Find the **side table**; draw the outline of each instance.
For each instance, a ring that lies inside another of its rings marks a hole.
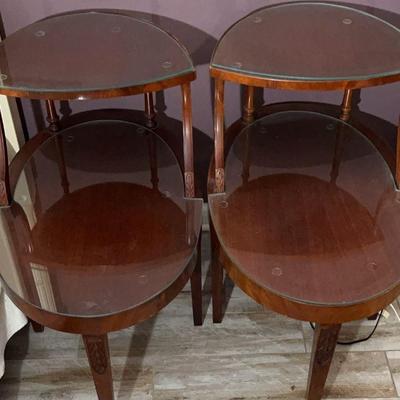
[[[8,167],[4,135],[0,134],[0,239],[10,251],[0,262],[0,276],[9,297],[33,322],[38,331],[42,325],[53,329],[82,335],[99,399],[105,400],[114,399],[107,333],[125,328],[149,318],[171,301],[191,277],[194,323],[199,326],[202,322],[200,238],[202,200],[195,198],[190,82],[195,79],[194,67],[187,52],[173,37],[150,23],[121,14],[85,11],[46,18],[18,31],[0,43],[0,94],[46,100],[48,128],[34,136],[21,149]],[[107,98],[144,93],[145,103],[145,124],[117,120],[105,119],[75,123],[59,121],[54,100],[78,100]],[[183,169],[169,146],[155,133],[156,115],[153,103],[153,92],[175,86],[182,87],[183,109]]]
[[[209,203],[211,219],[213,259],[213,321],[221,323],[223,312],[223,268],[237,285],[256,301],[277,312],[300,320],[316,322],[307,393],[308,400],[321,399],[341,324],[375,314],[393,301],[400,293],[400,270],[398,266],[400,232],[397,184],[385,158],[363,133],[350,124],[353,90],[400,81],[400,30],[373,15],[344,6],[324,3],[297,2],[271,6],[255,11],[232,26],[221,38],[214,52],[211,64],[211,75],[215,80],[215,157],[210,168],[209,181]],[[292,90],[345,90],[340,114],[335,118],[319,112],[281,107],[275,114],[271,105],[255,110],[254,93],[256,87]],[[224,81],[245,85],[243,118],[224,131]],[[399,151],[393,173],[399,177]]]

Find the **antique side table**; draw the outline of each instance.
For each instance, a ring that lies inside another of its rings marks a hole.
[[[340,329],[342,323],[373,315],[393,301],[400,294],[400,268],[398,262],[400,255],[400,202],[395,176],[400,176],[392,157],[388,152],[380,152],[374,144],[372,132],[366,134],[351,117],[353,90],[400,80],[400,32],[397,28],[374,16],[352,8],[326,3],[297,2],[272,6],[255,11],[232,26],[218,42],[211,63],[211,75],[215,80],[215,156],[209,171],[209,204],[211,219],[213,259],[213,321],[221,322],[223,314],[223,268],[237,285],[256,301],[277,312],[296,319],[316,322],[306,399],[316,400],[321,398]],[[345,90],[340,115],[330,116],[311,107],[289,104],[270,105],[255,109],[254,95],[255,87],[294,90]],[[243,117],[224,132],[224,81],[245,85]]]
[[[0,94],[35,99],[45,99],[47,108],[49,127],[28,141],[8,166],[4,134],[0,134],[0,240],[3,253],[0,262],[0,276],[9,297],[35,324],[36,329],[46,326],[53,329],[82,335],[99,399],[106,400],[114,399],[107,333],[131,326],[152,316],[176,296],[191,276],[194,321],[196,325],[202,324],[200,240],[202,200],[195,199],[193,161],[190,83],[196,76],[188,53],[174,38],[150,23],[124,15],[89,11],[51,17],[33,24],[11,35],[0,44]],[[59,121],[54,100],[96,99],[144,93],[145,101],[145,117],[142,124],[105,117],[97,120],[78,122],[73,118]],[[179,162],[176,155],[157,133],[152,92],[181,85],[183,101],[183,162]]]

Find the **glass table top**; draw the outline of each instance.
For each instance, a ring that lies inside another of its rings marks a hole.
[[[266,79],[320,81],[363,80],[400,74],[400,30],[388,23],[374,16],[361,11],[340,5],[321,3],[300,2],[271,6],[256,11],[233,25],[223,36],[216,47],[211,64],[212,68],[237,72]]]
[[[181,171],[175,156],[167,145],[158,136],[136,124],[116,121],[101,121],[79,125],[65,130],[47,140],[33,155],[26,164],[19,178],[11,207],[0,208],[0,275],[7,289],[30,304],[56,314],[84,317],[110,315],[133,308],[163,292],[181,276],[193,259],[200,230],[202,200],[184,198],[184,185]]]
[[[79,12],[47,18],[32,24],[8,36],[0,45],[0,93],[19,92],[15,95],[34,97],[43,92],[57,94],[61,97],[85,98],[89,92],[129,88],[166,80],[193,72],[194,68],[188,53],[172,36],[149,22],[121,14],[100,12]]]
[[[225,170],[226,193],[209,195],[210,214],[220,242],[228,256],[248,279],[283,297],[313,304],[328,305],[352,304],[374,297],[397,285],[400,279],[400,195],[395,189],[393,177],[382,156],[363,135],[350,126],[333,118],[316,113],[292,111],[279,113],[264,117],[246,128],[236,137],[227,155]]]

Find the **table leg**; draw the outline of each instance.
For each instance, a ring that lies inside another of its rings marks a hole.
[[[224,297],[223,269],[219,259],[219,244],[214,227],[210,219],[211,248],[211,257],[212,279],[212,294],[213,316],[213,323],[221,323],[223,315]]]
[[[335,349],[341,325],[340,324],[330,325],[323,325],[317,324],[314,334],[314,336],[311,359],[308,380],[306,400],[321,400],[323,393],[325,384]]]
[[[114,400],[112,376],[107,334],[102,335],[83,335],[83,338],[87,355],[96,389],[99,400]]]
[[[44,326],[32,320],[30,320],[30,322],[34,331],[34,332],[39,333],[44,331]]]
[[[202,260],[201,257],[201,232],[200,234],[197,246],[197,256],[196,265],[191,277],[191,284],[192,302],[193,318],[195,326],[200,326],[203,322],[202,299],[202,288],[201,265]]]

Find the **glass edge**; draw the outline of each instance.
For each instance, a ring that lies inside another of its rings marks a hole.
[[[2,91],[3,90],[9,90],[21,92],[38,93],[65,94],[76,93],[78,98],[80,96],[85,96],[89,93],[104,92],[116,90],[128,90],[140,86],[159,83],[165,80],[183,76],[187,74],[197,72],[193,66],[190,67],[175,73],[168,74],[161,78],[157,78],[154,80],[147,80],[136,82],[132,84],[117,85],[112,87],[108,86],[93,88],[70,88],[59,90],[44,88],[25,87],[9,86],[5,86],[0,83],[0,96]],[[124,95],[118,95],[115,97],[120,97]]]
[[[393,76],[400,75],[400,69],[386,72],[382,73],[376,73],[364,76],[360,75],[337,77],[325,77],[295,76],[274,74],[270,74],[241,69],[236,68],[213,63],[209,67],[231,72],[235,72],[247,76],[252,76],[269,80],[274,80],[299,82],[303,81],[321,83],[331,82],[350,81],[365,81],[371,79],[377,78],[381,78]]]

